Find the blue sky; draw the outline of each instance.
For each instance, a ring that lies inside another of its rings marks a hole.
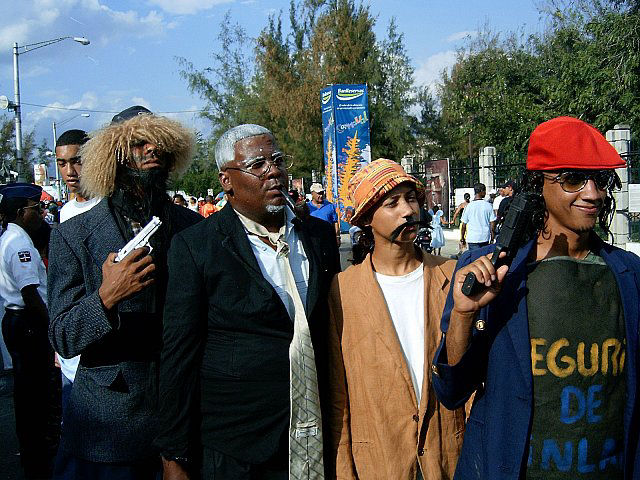
[[[180,75],[175,56],[185,56],[199,68],[209,65],[220,23],[226,12],[254,38],[265,25],[269,14],[283,10],[286,19],[290,0],[13,0],[4,3],[0,27],[0,92],[13,100],[12,42],[22,45],[65,36],[85,36],[92,41],[87,47],[68,40],[20,56],[20,73],[23,131],[35,129],[37,141],[44,137],[52,144],[52,121],[62,122],[80,113],[60,108],[77,109],[91,112],[89,118],[78,117],[58,128],[58,134],[70,128],[96,129],[108,122],[114,113],[134,104],[141,104],[157,112],[197,111],[204,103],[198,96],[190,93]],[[539,0],[487,0],[483,1],[429,0],[370,0],[371,13],[378,16],[376,28],[377,39],[382,39],[391,18],[395,17],[416,70],[416,84],[432,84],[438,80],[440,71],[453,65],[456,49],[464,45],[465,39],[487,26],[497,32],[520,30],[528,33],[543,31],[544,21],[538,12]],[[195,128],[206,130],[205,124],[193,113],[167,114]]]

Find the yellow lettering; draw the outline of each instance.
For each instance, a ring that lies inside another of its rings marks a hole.
[[[565,338],[554,341],[547,354],[547,367],[551,373],[560,378],[564,378],[569,376],[575,371],[576,363],[574,359],[565,355],[559,359],[567,365],[565,368],[560,368],[556,362],[556,358],[561,348],[569,346],[569,341]]]
[[[537,347],[540,346],[546,345],[546,339],[540,338],[531,338],[531,352],[532,372],[534,376],[539,376],[547,374],[547,370],[543,368],[538,368],[535,364],[539,361],[544,361],[544,358],[542,354],[537,353]]]
[[[626,350],[622,350],[622,351],[620,355],[620,365],[619,370],[621,374],[622,372],[624,367],[626,352]]]
[[[598,358],[598,344],[594,343],[591,347],[590,352],[590,359],[591,367],[588,369],[586,369],[585,364],[585,342],[580,342],[578,346],[577,353],[577,362],[578,370],[581,375],[586,377],[595,375],[597,373],[599,365]]]
[[[602,366],[601,370],[603,375],[607,375],[609,368],[609,348],[613,347],[613,352],[611,356],[611,362],[613,375],[618,375],[619,365],[618,356],[620,353],[621,348],[621,344],[619,340],[615,338],[609,338],[604,341],[602,345]],[[624,359],[620,358],[620,362],[624,362]]]

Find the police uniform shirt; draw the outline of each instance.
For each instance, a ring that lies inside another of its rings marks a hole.
[[[0,238],[0,295],[4,300],[6,309],[20,310],[25,307],[21,292],[23,288],[29,285],[38,285],[37,289],[41,298],[46,304],[47,298],[47,277],[45,267],[40,255],[26,231],[15,223],[9,223],[7,229]]]

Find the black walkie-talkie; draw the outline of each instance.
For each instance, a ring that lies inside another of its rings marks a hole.
[[[491,258],[491,262],[497,270],[501,265],[510,265],[528,230],[536,207],[540,202],[539,195],[527,193],[522,193],[514,196],[510,204],[498,237],[496,242],[495,249]],[[480,292],[486,286],[478,281],[474,273],[471,272],[466,275],[462,288],[462,293],[467,296],[471,296]],[[506,252],[506,256],[502,258],[499,257],[502,252]]]

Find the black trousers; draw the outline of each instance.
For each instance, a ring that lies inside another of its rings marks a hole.
[[[279,442],[279,448],[275,455],[267,461],[261,464],[249,464],[215,450],[203,447],[202,462],[201,480],[288,480],[289,457],[288,436],[288,429],[282,435]]]
[[[46,324],[41,325],[32,320],[22,311],[6,310],[2,322],[2,332],[8,350],[12,358],[14,375],[14,405],[17,435],[19,443],[21,461],[26,478],[41,478],[50,476],[59,438],[59,419],[56,414],[59,410],[59,373],[55,373],[53,352],[49,344]]]
[[[160,458],[144,460],[137,462],[119,464],[101,463],[88,461],[64,452],[60,449],[56,458],[53,480],[161,480],[162,476],[162,470]]]

